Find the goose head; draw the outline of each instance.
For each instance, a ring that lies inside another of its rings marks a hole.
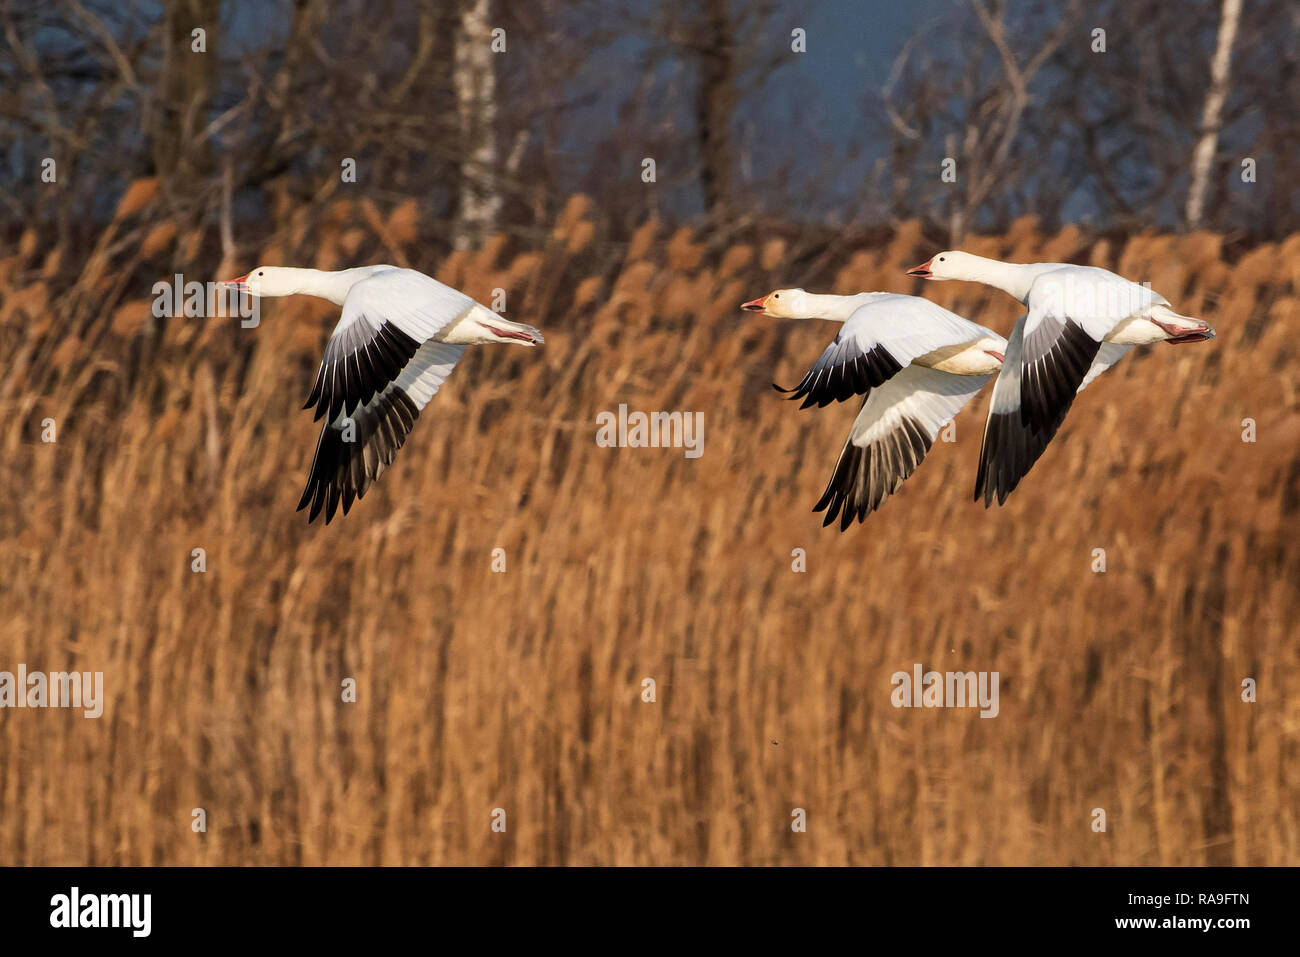
[[[937,254],[927,261],[907,271],[907,275],[931,280],[976,280],[981,273],[981,267],[984,261],[978,257],[957,250],[947,250]]]
[[[221,282],[219,286],[237,290],[246,294],[258,297],[277,297],[293,295],[301,291],[301,270],[286,267],[258,266],[249,273],[228,281]]]
[[[799,288],[776,290],[763,297],[742,304],[741,309],[745,311],[758,312],[770,317],[779,318],[805,318],[808,314],[807,292]]]

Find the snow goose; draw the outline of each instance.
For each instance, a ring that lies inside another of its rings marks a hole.
[[[1057,432],[1077,394],[1136,345],[1165,341],[1176,345],[1215,338],[1215,331],[1205,321],[1175,313],[1162,295],[1101,268],[1057,263],[1011,264],[958,251],[944,251],[907,273],[927,279],[976,281],[1003,290],[1023,303],[1028,311],[1015,325],[990,406],[975,488],[975,499],[1003,504]]]
[[[887,293],[865,293],[854,296],[818,295],[799,289],[782,289],[742,305],[742,309],[778,318],[820,318],[844,323],[837,335],[795,389],[776,389],[804,402],[800,408],[866,395],[825,491],[813,511],[826,511],[824,527],[840,516],[841,532],[880,507],[918,467],[942,430],[1000,367],[1007,343],[1001,336],[921,298]]]
[[[468,345],[499,343],[535,346],[545,341],[537,328],[507,320],[458,291],[416,271],[387,265],[376,265],[333,271],[263,265],[222,285],[260,298],[302,294],[320,297],[342,307],[341,317],[331,336],[305,408],[316,407],[315,419],[325,419],[298,511],[310,507],[309,524],[324,510],[327,525],[341,504],[344,515],[393,461],[420,413],[451,372]]]

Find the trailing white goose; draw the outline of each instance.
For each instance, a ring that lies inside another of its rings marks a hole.
[[[1101,268],[1057,263],[1011,264],[958,251],[945,251],[907,272],[911,275],[934,280],[976,281],[1001,289],[1022,302],[1029,309],[1013,330],[990,407],[975,488],[975,500],[983,497],[987,508],[995,497],[1001,505],[1037,460],[1060,427],[1077,393],[1137,345],[1161,341],[1177,344],[1214,339],[1215,332],[1205,321],[1175,313],[1164,296]]]
[[[468,345],[499,343],[535,346],[545,342],[538,329],[506,320],[458,291],[416,271],[387,265],[373,265],[331,272],[299,268],[262,266],[222,285],[259,297],[312,295],[342,306],[342,313],[330,339],[305,408],[316,407],[315,419],[326,418],[298,510],[310,507],[309,523],[324,510],[327,525],[341,504],[344,515],[393,461],[420,413],[450,373]]]
[[[842,450],[829,484],[813,511],[826,511],[824,526],[840,517],[841,531],[880,507],[919,466],[940,432],[1001,366],[1007,342],[999,335],[921,298],[887,293],[865,293],[852,296],[818,295],[799,289],[782,289],[742,305],[742,309],[780,318],[820,318],[844,323],[833,341],[794,389],[777,389],[803,401],[801,409],[815,404],[820,407],[858,395],[866,396]]]

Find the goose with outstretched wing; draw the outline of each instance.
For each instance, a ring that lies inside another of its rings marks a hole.
[[[263,266],[222,285],[253,296],[272,297],[300,294],[316,296],[342,306],[342,313],[330,339],[305,407],[315,409],[315,419],[325,419],[298,510],[309,509],[309,523],[323,513],[328,524],[341,506],[344,515],[392,462],[421,412],[452,371],[468,345],[504,343],[537,347],[545,341],[540,331],[530,326],[506,320],[462,293],[414,270],[382,264],[335,271]]]
[[[794,389],[777,389],[803,401],[801,408],[865,396],[827,486],[814,511],[826,511],[824,526],[839,518],[842,531],[880,507],[920,465],[939,434],[1001,366],[1007,343],[1002,337],[925,299],[889,293],[865,293],[850,297],[813,294],[800,289],[783,289],[742,305],[742,309],[779,318],[821,318],[844,323],[832,342]]]

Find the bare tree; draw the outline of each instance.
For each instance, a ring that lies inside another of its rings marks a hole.
[[[1221,128],[1224,104],[1228,94],[1231,57],[1241,13],[1241,0],[1223,0],[1221,17],[1216,48],[1211,66],[1211,85],[1206,97],[1200,135],[1193,154],[1191,172],[1191,183],[1188,195],[1185,218],[1189,228],[1199,228],[1202,219],[1209,180]]]
[[[892,192],[884,204],[895,219],[921,215],[942,226],[956,245],[981,215],[999,220],[1059,191],[1043,158],[1042,131],[1031,122],[1057,91],[1052,65],[1064,42],[1079,25],[1079,0],[1062,9],[1057,3],[1012,7],[1004,0],[972,0],[968,9],[955,9],[919,29],[903,46],[880,93],[879,138],[887,142]],[[929,188],[940,176],[940,157],[956,161],[955,184],[941,189]]]
[[[453,234],[453,246],[458,249],[479,246],[496,226],[501,206],[500,193],[492,186],[497,164],[497,113],[496,80],[491,44],[490,0],[463,0],[455,46],[453,78],[456,94],[463,156],[456,223]]]
[[[196,182],[208,178],[214,171],[209,141],[199,135],[206,124],[218,59],[207,51],[217,48],[221,0],[168,0],[164,9],[163,62],[157,86],[158,96],[152,132],[154,167],[175,194],[190,192]],[[201,30],[202,50],[197,52],[194,47],[199,41],[194,32]]]
[[[619,235],[651,214],[671,218],[699,211],[736,230],[768,211],[807,222],[857,208],[865,224],[920,216],[936,231],[994,230],[1020,214],[1120,228],[1183,223],[1277,238],[1300,229],[1300,183],[1288,174],[1300,149],[1299,7],[1291,0],[1170,5],[1164,0],[1090,0],[1071,16],[1057,0],[974,0],[945,8],[908,39],[880,94],[867,97],[857,142],[867,175],[852,183],[844,163],[831,163],[817,115],[829,71],[797,71],[788,37],[809,12],[793,0],[647,0],[634,4],[557,0],[513,4],[474,0],[277,0],[240,8],[226,37],[215,34],[229,5],[213,0],[163,0],[141,6],[108,0],[0,0],[0,212],[6,237],[32,226],[75,249],[94,243],[130,183],[157,174],[162,190],[146,214],[192,225],[190,242],[161,247],[161,256],[200,257],[223,243],[248,248],[276,226],[270,212],[291,209],[308,224],[340,194],[367,198],[381,210],[411,196],[420,200],[419,230],[438,245],[474,246],[498,229],[524,233],[547,221],[575,189],[589,193]],[[58,161],[58,185],[32,190],[46,157]],[[642,157],[660,158],[660,180],[653,188],[639,181]],[[957,183],[935,187],[945,155],[957,159]],[[494,27],[509,30],[508,55],[491,52]],[[1229,155],[1244,163],[1242,178],[1216,175]],[[343,159],[355,159],[356,180],[340,182]],[[1100,53],[1089,40],[1103,25],[1110,48]],[[205,54],[191,49],[199,26],[207,31]]]
[[[1125,230],[1154,225],[1170,228],[1192,219],[1187,207],[1196,194],[1199,226],[1280,238],[1300,228],[1300,183],[1288,174],[1300,143],[1300,116],[1292,106],[1300,96],[1300,71],[1294,68],[1300,33],[1300,8],[1288,0],[1172,5],[1162,0],[1090,0],[1062,16],[1061,5],[1040,0],[971,0],[970,6],[949,8],[919,29],[903,47],[876,102],[867,103],[873,122],[868,135],[883,143],[884,169],[874,206],[895,220],[919,216],[955,237],[972,228],[995,229],[1011,217],[1032,213],[1047,222],[1084,221]],[[958,159],[958,183],[942,189],[919,189],[917,184],[933,182],[938,157]],[[1215,162],[1233,154],[1244,164],[1242,179],[1214,175]],[[1231,59],[1233,45],[1252,53]]]
[[[735,38],[727,7],[727,0],[706,0],[699,40],[694,46],[699,75],[696,104],[696,128],[702,165],[701,183],[706,209],[716,217],[724,216],[731,198],[731,172],[734,159],[731,132],[736,97],[735,76]]]
[[[1055,53],[1074,24],[1078,9],[1078,1],[1072,2],[1059,21],[1024,64],[1020,64],[1008,39],[1003,6],[999,3],[992,9],[981,0],[972,0],[972,5],[980,22],[997,52],[1006,82],[998,85],[999,93],[982,113],[970,112],[966,118],[962,154],[967,170],[967,186],[962,201],[955,206],[950,223],[950,239],[955,244],[960,242],[973,214],[1005,179],[1011,150],[1020,131],[1022,118],[1032,99],[1031,85],[1039,72]]]

